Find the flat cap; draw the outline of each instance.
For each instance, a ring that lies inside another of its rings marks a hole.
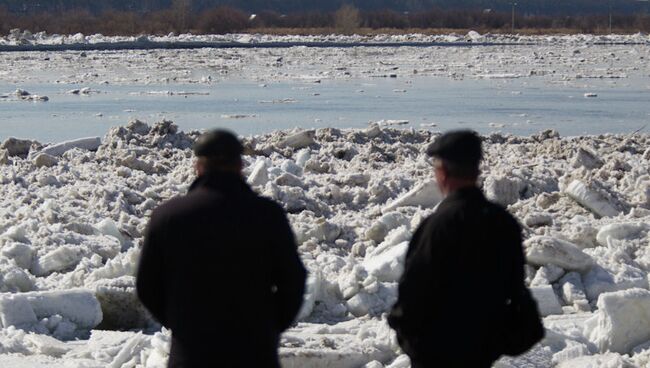
[[[464,164],[478,165],[482,157],[482,147],[481,140],[477,133],[471,130],[459,130],[446,133],[440,136],[427,148],[426,153],[430,156],[437,157],[452,162]]]
[[[193,147],[194,152],[196,156],[211,157],[229,159],[238,157],[244,152],[244,147],[236,136],[227,130],[217,129],[205,133],[198,138]]]

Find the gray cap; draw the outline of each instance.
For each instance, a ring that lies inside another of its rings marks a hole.
[[[482,147],[481,140],[476,132],[469,130],[458,130],[446,133],[440,136],[428,147],[426,151],[428,155],[456,163],[470,165],[478,165],[482,157]]]
[[[245,149],[237,137],[232,133],[226,130],[216,129],[205,133],[198,138],[193,147],[194,152],[196,156],[219,158],[228,160],[239,158]]]

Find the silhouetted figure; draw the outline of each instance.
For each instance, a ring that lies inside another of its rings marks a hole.
[[[445,198],[434,213],[421,224],[410,242],[406,258],[405,271],[399,283],[399,297],[389,317],[389,323],[397,332],[399,344],[411,359],[413,368],[434,367],[448,368],[453,367],[475,368],[488,367],[504,352],[502,348],[505,307],[512,295],[524,287],[524,258],[521,243],[521,229],[516,220],[503,208],[487,200],[476,185],[482,153],[480,138],[472,131],[456,131],[441,135],[426,151],[432,157],[435,174],[439,187]]]
[[[243,147],[234,134],[218,129],[201,136],[195,146],[197,178],[191,186],[187,195],[170,200],[153,211],[144,242],[137,277],[137,291],[139,298],[157,320],[173,331],[169,367],[279,367],[278,348],[280,334],[291,325],[302,303],[306,272],[298,255],[296,244],[285,213],[278,204],[255,194],[241,176]]]

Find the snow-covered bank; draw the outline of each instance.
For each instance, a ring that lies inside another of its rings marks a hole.
[[[71,35],[48,34],[44,32],[35,33],[13,29],[8,35],[0,38],[0,45],[16,46],[23,45],[56,45],[128,43],[134,44],[157,43],[237,43],[246,45],[252,44],[291,43],[348,43],[352,44],[393,43],[413,42],[418,43],[454,43],[459,42],[480,43],[553,44],[634,43],[645,44],[650,43],[650,36],[640,33],[629,35],[616,34],[604,35],[583,34],[571,35],[532,35],[510,34],[481,34],[475,31],[471,31],[466,34],[452,33],[448,34],[430,35],[416,33],[396,35],[385,34],[373,35],[341,35],[337,34],[323,35],[295,35],[243,34],[205,35],[182,34],[178,35],[171,33],[165,36],[148,35],[132,36],[105,36],[101,34],[86,35],[79,33]]]
[[[190,147],[198,132],[179,132],[170,121],[149,126],[136,122],[112,129],[97,147],[95,138],[47,146],[37,142],[12,140],[2,146],[0,172],[0,322],[0,365],[61,367],[72,362],[80,366],[163,367],[169,347],[169,335],[147,316],[134,297],[134,270],[148,215],[160,202],[185,192],[193,177]],[[524,226],[528,280],[546,316],[547,338],[527,356],[499,361],[497,367],[589,367],[597,360],[638,367],[650,365],[650,294],[647,275],[650,270],[650,138],[648,134],[591,136],[563,138],[551,130],[528,137],[494,134],[484,137],[486,155],[481,183],[486,195],[509,208]],[[423,152],[436,133],[372,126],[362,130],[319,129],[312,131],[279,132],[246,138],[245,175],[257,191],[282,203],[289,214],[304,262],[310,271],[308,289],[298,324],[283,336],[281,354],[285,367],[408,367],[383,316],[396,298],[396,283],[403,268],[403,256],[411,234],[440,198]],[[45,310],[36,302],[47,297],[52,301]],[[57,153],[42,165],[44,151]],[[145,330],[145,334],[109,330]]]

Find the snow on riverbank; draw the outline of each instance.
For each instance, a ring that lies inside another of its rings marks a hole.
[[[166,36],[145,35],[137,36],[105,36],[101,34],[85,35],[79,33],[71,35],[48,34],[44,32],[35,33],[13,29],[6,37],[0,37],[0,45],[61,45],[115,43],[131,43],[136,44],[161,42],[168,43],[198,42],[209,43],[232,42],[244,44],[283,43],[397,43],[404,42],[427,43],[454,43],[458,42],[481,43],[508,43],[561,44],[565,43],[574,44],[603,43],[650,43],[650,37],[642,33],[627,35],[594,35],[588,34],[566,35],[543,35],[497,34],[480,34],[474,30],[462,35],[456,33],[437,35],[413,34],[391,35],[387,34],[371,35],[287,35],[248,34],[202,35],[183,34],[177,35],[171,33]]]
[[[193,177],[190,147],[198,132],[181,132],[169,121],[150,126],[135,121],[124,127],[113,128],[100,143],[90,138],[48,146],[36,142],[13,140],[5,142],[0,153],[0,322],[0,366],[164,367],[169,347],[169,333],[151,320],[134,297],[134,274],[143,232],[152,209],[163,201],[186,191]],[[562,138],[551,130],[528,137],[494,134],[484,137],[486,156],[481,184],[488,197],[508,207],[524,226],[528,281],[546,316],[547,338],[525,357],[498,361],[496,367],[591,367],[598,360],[620,366],[646,367],[650,362],[650,295],[648,277],[650,263],[650,137],[646,134]],[[282,203],[289,215],[303,259],[310,272],[305,302],[297,325],[283,335],[281,353],[284,367],[408,367],[408,361],[399,350],[384,317],[396,297],[396,283],[403,268],[403,255],[414,229],[440,199],[423,151],[436,135],[428,131],[400,130],[375,125],[363,130],[320,129],[313,131],[279,132],[246,138],[245,175],[257,191]]]

